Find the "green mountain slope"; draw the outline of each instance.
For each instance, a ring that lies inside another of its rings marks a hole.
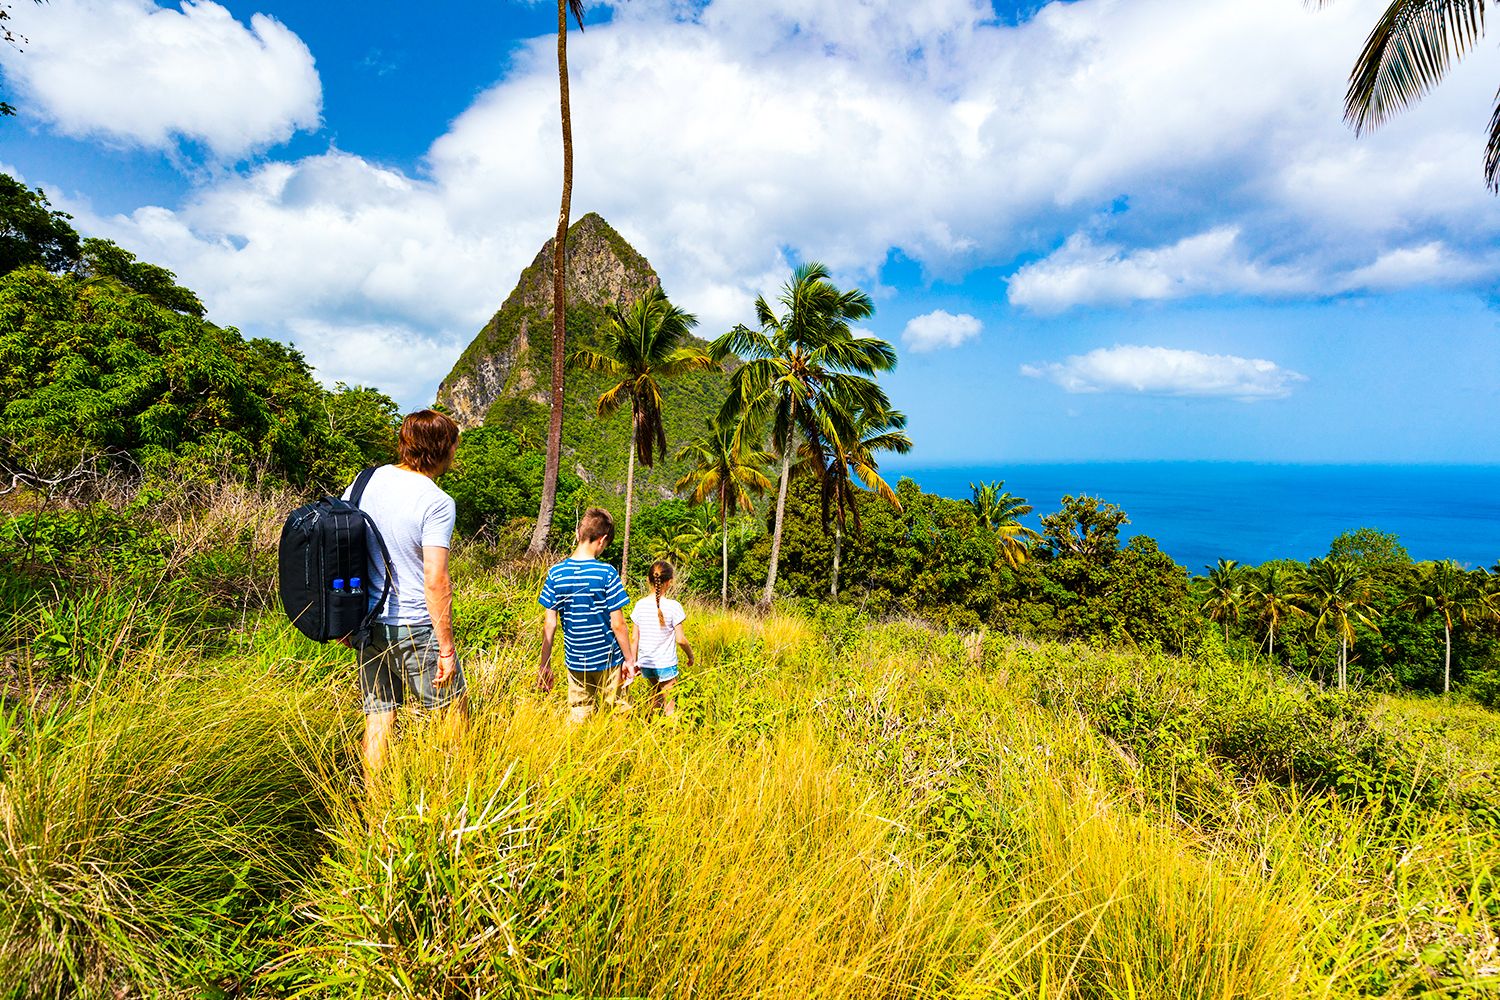
[[[515,288],[471,343],[440,386],[437,399],[466,429],[484,425],[508,428],[542,447],[550,403],[551,331],[551,265],[553,241],[549,240],[521,275]],[[650,263],[598,215],[590,212],[570,227],[566,250],[568,350],[598,345],[608,303],[626,305],[660,282]],[[630,416],[624,411],[602,421],[595,416],[597,399],[610,383],[604,376],[589,372],[570,361],[565,365],[564,465],[606,493],[623,492]],[[649,469],[637,468],[637,483],[643,497],[650,490],[666,496],[685,467],[669,457],[704,429],[705,422],[717,412],[727,390],[727,375],[710,371],[668,383],[664,387],[668,458]]]

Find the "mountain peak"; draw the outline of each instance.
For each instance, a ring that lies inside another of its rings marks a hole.
[[[522,398],[543,405],[550,404],[549,375],[540,362],[550,366],[553,237],[544,244],[495,315],[468,346],[438,390],[437,399],[464,429],[481,426],[495,402],[503,397]],[[661,283],[650,263],[598,213],[588,212],[570,226],[565,248],[565,281],[570,344],[582,325],[592,330],[594,323],[575,323],[576,311],[594,312],[608,305],[626,306]]]

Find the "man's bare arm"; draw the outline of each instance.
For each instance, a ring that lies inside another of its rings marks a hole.
[[[427,608],[439,650],[439,667],[433,679],[434,686],[444,686],[456,672],[456,654],[452,624],[452,586],[449,565],[449,548],[439,546],[423,546],[424,589]]]

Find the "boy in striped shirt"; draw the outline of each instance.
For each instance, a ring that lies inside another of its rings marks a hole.
[[[599,700],[613,710],[630,711],[624,688],[637,671],[627,651],[631,649],[623,611],[631,601],[616,569],[597,559],[613,539],[614,524],[608,511],[591,507],[580,520],[574,554],[549,569],[537,601],[546,610],[537,683],[542,691],[550,691],[553,685],[551,657],[557,627],[562,624],[564,639],[564,659],[568,674],[568,700],[571,721],[580,723],[592,715]]]

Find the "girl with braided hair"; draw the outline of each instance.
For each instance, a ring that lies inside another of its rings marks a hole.
[[[675,701],[670,692],[678,676],[678,646],[682,649],[689,667],[694,666],[694,653],[684,634],[685,610],[679,602],[666,596],[673,586],[675,573],[670,563],[658,559],[650,568],[647,579],[649,590],[635,605],[631,612],[633,656],[642,676],[652,684],[652,705],[659,706],[667,716],[675,713]]]

